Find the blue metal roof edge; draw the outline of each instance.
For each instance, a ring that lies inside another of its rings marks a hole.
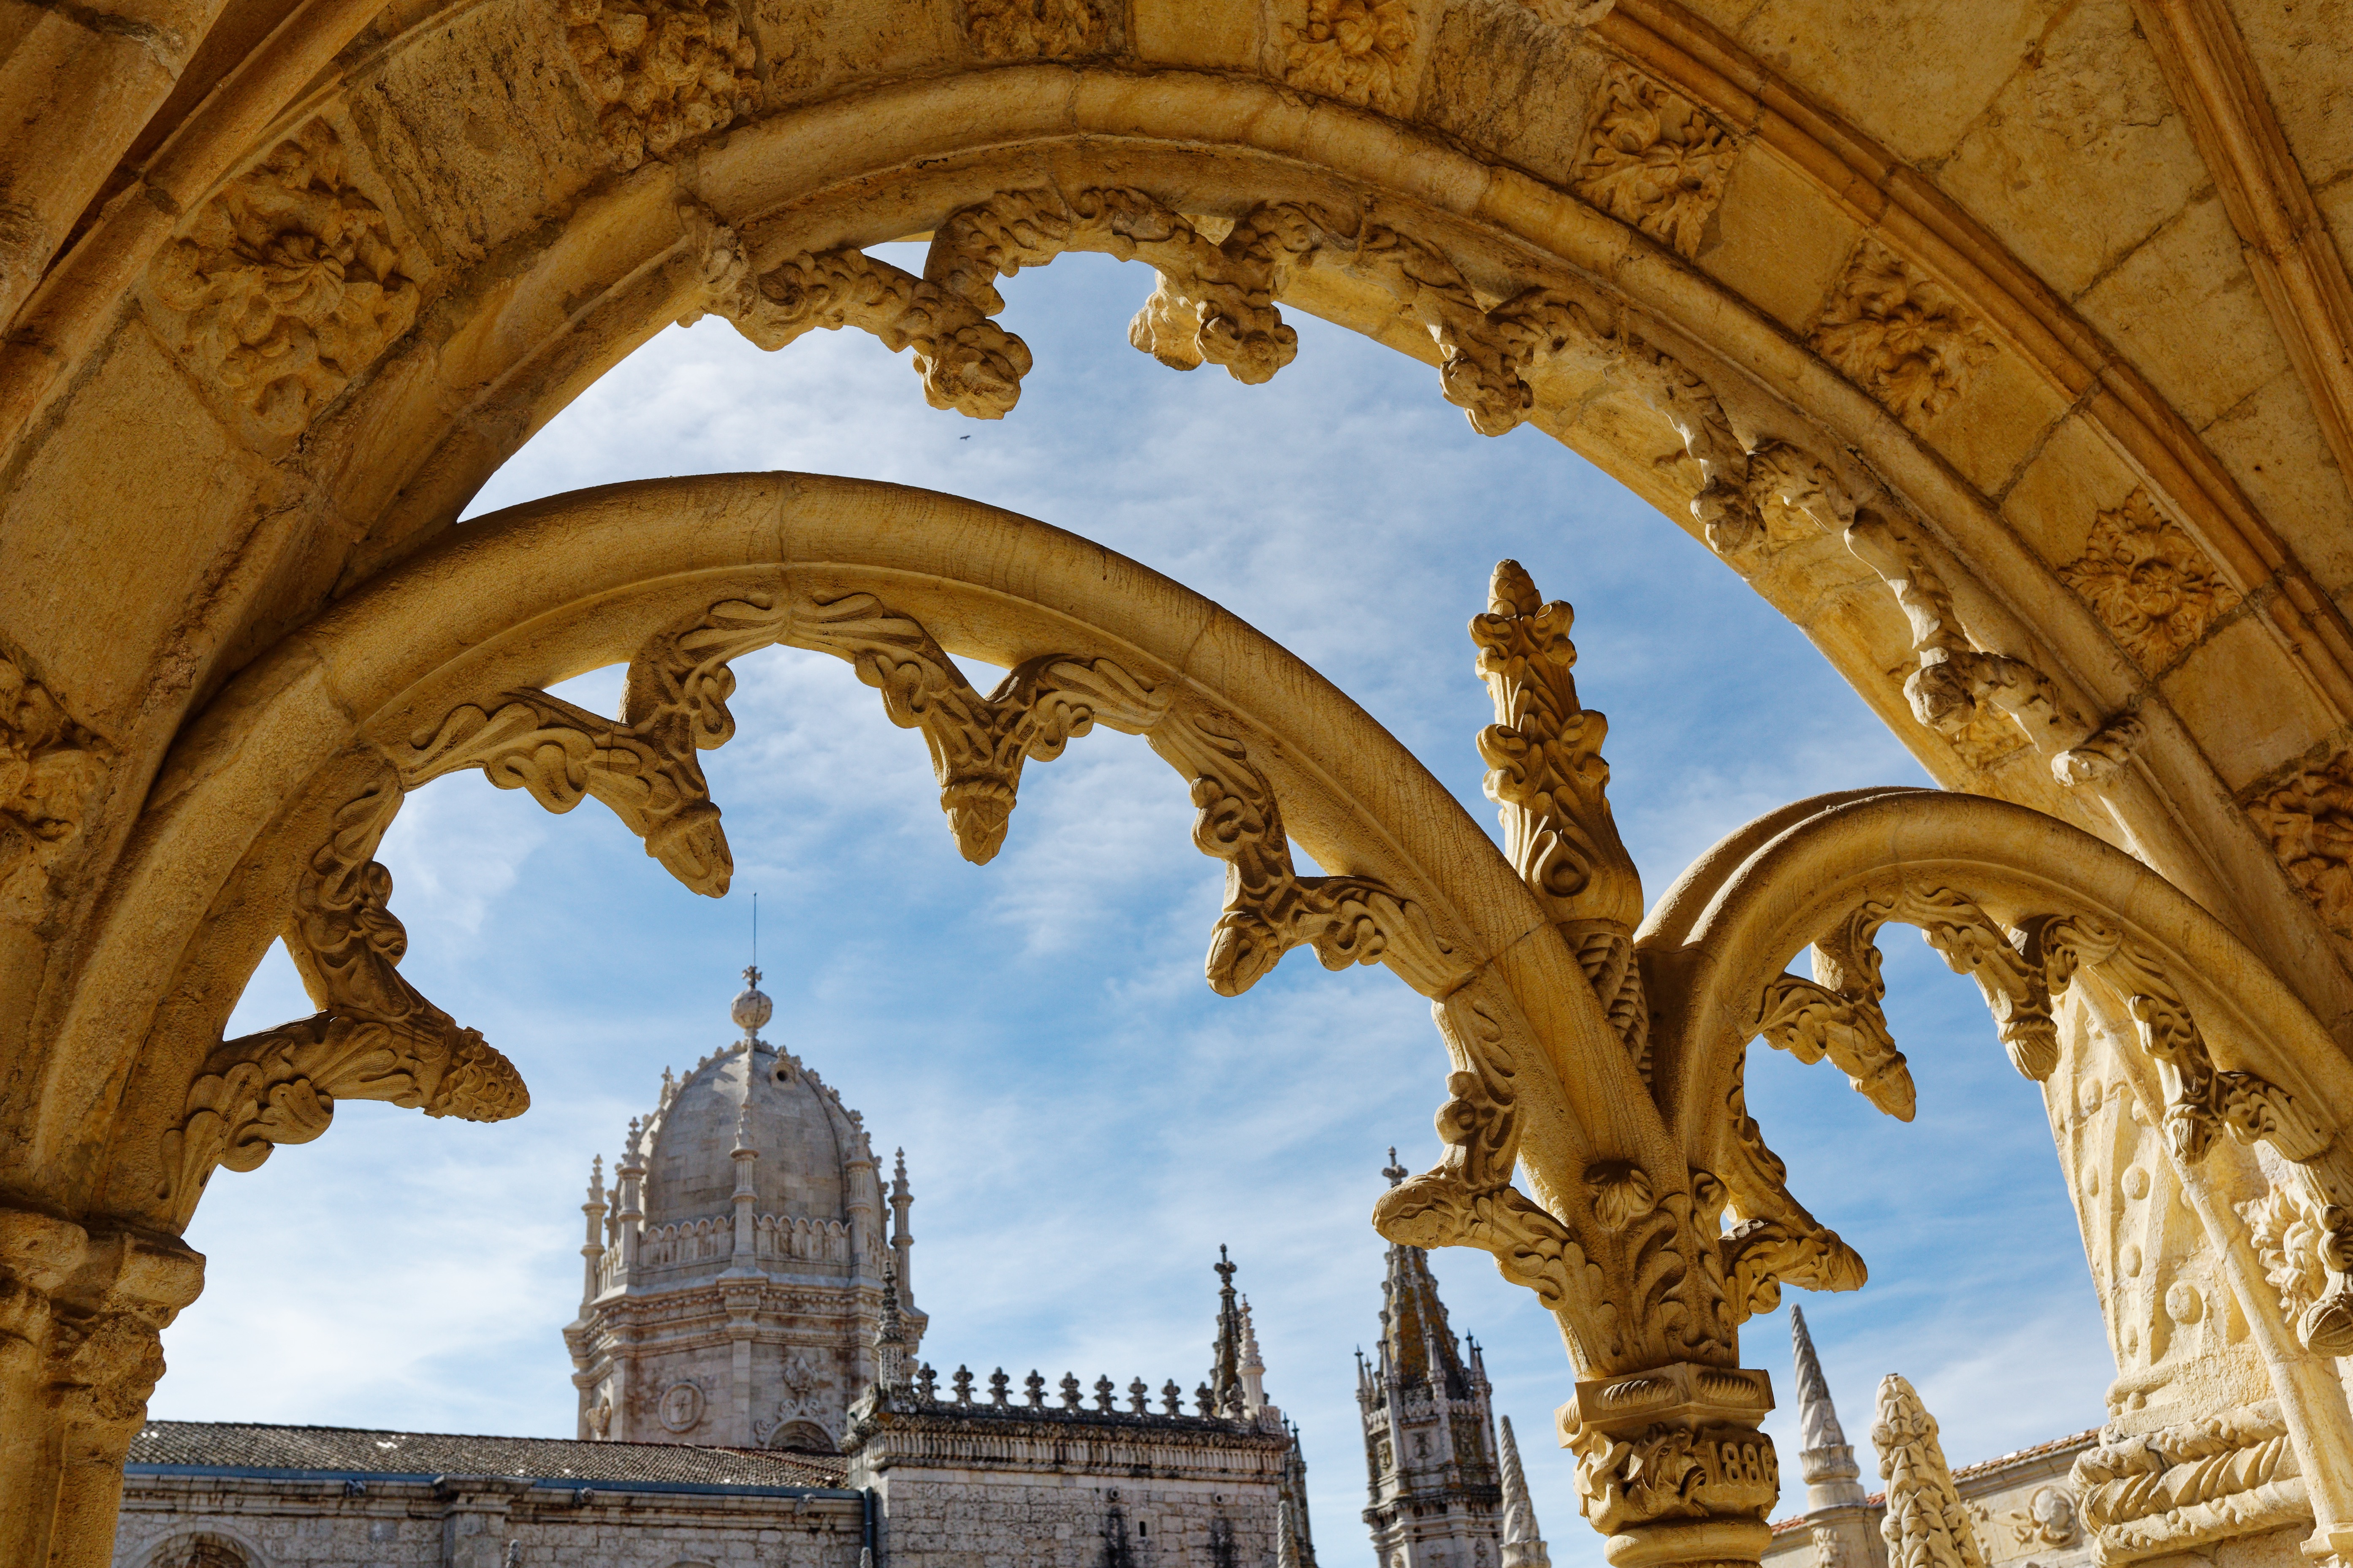
[[[595,1480],[568,1478],[535,1478],[480,1471],[396,1472],[129,1463],[122,1468],[125,1477],[172,1477],[436,1484],[451,1476],[492,1475],[501,1479],[531,1480],[533,1487],[570,1491],[670,1493],[673,1494],[860,1500],[865,1495],[856,1489],[744,1485],[640,1480]]]

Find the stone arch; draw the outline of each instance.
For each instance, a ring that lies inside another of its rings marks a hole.
[[[1972,90],[1929,4],[1768,40],[1711,0],[1414,0],[1366,52],[1335,46],[1292,0],[1134,0],[1036,14],[985,0],[737,7],[733,0],[663,0],[650,8],[720,51],[649,110],[628,31],[533,0],[306,5],[274,27],[270,5],[194,3],[126,33],[57,14],[30,33],[55,63],[0,79],[25,147],[0,148],[13,215],[0,256],[0,684],[16,793],[0,824],[0,1018],[21,1021],[26,1088],[0,1105],[0,1235],[11,1279],[147,1336],[193,1293],[200,1262],[171,1238],[195,1141],[218,1139],[258,1061],[209,1062],[223,984],[285,900],[291,846],[366,848],[384,799],[339,824],[267,767],[258,716],[333,718],[364,671],[296,658],[406,564],[462,555],[466,499],[554,409],[667,320],[718,310],[765,338],[839,321],[916,347],[943,404],[1001,408],[1021,357],[987,307],[997,261],[1034,265],[1076,229],[1164,273],[1139,333],[1176,363],[1207,358],[1259,377],[1281,358],[1276,303],[1327,316],[1430,360],[1483,429],[1525,414],[1660,505],[1794,616],[1944,784],[2043,810],[2135,856],[2230,926],[2311,1016],[2298,1070],[2326,1096],[2352,1017],[2352,656],[2342,475],[2353,467],[2353,286],[2311,186],[2348,161],[2258,12],[2219,1],[2075,7],[2031,43],[2015,101]],[[290,1025],[268,1048],[316,1055],[434,1114],[512,1112],[522,1092],[496,1055],[399,983],[382,947],[313,967],[321,992],[375,985],[370,1028]],[[2174,109],[2177,145],[2133,144],[2161,177],[2105,181],[2002,135],[2084,132],[2048,84],[2078,81]],[[2136,222],[2155,260],[2225,303],[2184,310],[2075,239],[2169,192]],[[211,861],[184,809],[242,767],[269,826]],[[185,956],[185,934],[214,915],[226,957],[172,998],[121,974],[136,938]],[[327,1103],[289,1091],[230,1163],[322,1127]],[[707,880],[708,819],[662,801],[665,858]],[[892,277],[859,247],[928,232],[938,276]],[[178,1156],[136,1148],[191,1073],[218,1104],[179,1108]],[[48,1528],[0,1503],[0,1555],[42,1559]],[[361,855],[319,919],[382,907]],[[321,773],[360,804],[373,762],[312,758]],[[1599,1184],[1621,1218],[1653,1200],[1620,1170]],[[108,584],[121,609],[104,616],[57,584]],[[1598,1049],[1609,1034],[1572,1005],[1566,1035]],[[1476,1058],[1478,1021],[1452,1018],[1459,1058]],[[401,1059],[390,1079],[353,1065],[377,1048]],[[1007,197],[1043,201],[991,237]],[[2221,428],[2242,407],[2265,441]]]
[[[214,1529],[178,1532],[150,1549],[136,1560],[137,1568],[271,1568],[269,1561],[255,1545],[235,1535]]]

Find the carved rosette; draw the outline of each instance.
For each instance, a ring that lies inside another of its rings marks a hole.
[[[147,279],[153,297],[175,318],[166,335],[203,384],[221,389],[263,432],[292,437],[411,326],[420,304],[415,265],[390,216],[354,186],[350,155],[332,125],[314,119],[205,203],[152,263]]]
[[[1613,64],[1602,84],[1599,103],[1587,132],[1586,152],[1571,185],[1580,198],[1689,258],[1696,255],[1707,223],[1722,198],[1725,182],[1737,149],[1725,131],[1696,106],[1648,76],[1623,64]]]
[[[2062,580],[2086,600],[2143,669],[2153,675],[2166,670],[2199,641],[2216,620],[2241,601],[2219,569],[2184,529],[2159,511],[2145,489],[2137,488],[2120,507],[2101,512],[2081,557],[2059,570]]]
[[[754,40],[729,0],[564,0],[567,44],[576,72],[593,108],[608,155],[621,171],[637,168],[647,157],[666,158],[684,143],[727,126],[755,106],[759,89]]]
[[[1934,418],[1957,402],[1995,352],[1996,342],[1987,324],[1938,281],[1876,239],[1863,238],[1813,330],[1810,341],[1818,352],[1846,376],[1908,423]]]
[[[47,915],[52,898],[52,876],[79,848],[84,822],[109,773],[109,749],[96,736],[73,721],[54,696],[14,660],[0,655],[0,924],[35,925]]]
[[[1419,28],[1413,0],[1303,0],[1303,10],[1283,23],[1282,45],[1285,81],[1303,90],[1391,113],[1402,108],[1411,94],[1410,71]]]
[[[1098,0],[963,0],[963,20],[967,38],[976,55],[987,60],[1078,58],[1103,53],[1108,47],[1108,22]]]

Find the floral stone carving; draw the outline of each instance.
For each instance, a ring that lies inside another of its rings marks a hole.
[[[1102,53],[1107,45],[1105,19],[1093,0],[966,0],[964,8],[966,34],[976,52],[987,59],[1054,58]]]
[[[2332,757],[2321,767],[2300,771],[2248,806],[2249,815],[2268,841],[2278,861],[2330,928],[2341,936],[2353,937],[2353,751]]]
[[[1572,187],[1579,197],[1690,258],[1696,254],[1706,223],[1720,202],[1736,147],[1726,132],[1690,102],[1639,71],[1615,65],[1603,83],[1599,106],[1588,131],[1588,149]]]
[[[1986,1557],[1955,1488],[1938,1436],[1938,1426],[1906,1379],[1889,1373],[1880,1386],[1872,1438],[1879,1455],[1879,1473],[1886,1481],[1886,1507],[1880,1524],[1891,1568],[1986,1568]]]
[[[2059,571],[2063,581],[2083,596],[2115,633],[2136,662],[2151,674],[2163,670],[2196,644],[2216,619],[2241,599],[2188,531],[2159,511],[2145,489],[2137,488],[2120,507],[2101,512],[2082,556]]]
[[[0,921],[29,924],[40,919],[49,901],[50,869],[69,855],[79,841],[86,812],[106,777],[108,767],[98,739],[71,721],[52,695],[13,661],[0,656]]]
[[[1956,403],[1997,345],[1986,324],[1934,279],[1877,240],[1864,238],[1810,335],[1813,346],[1844,374],[1906,421],[1933,418]]]
[[[352,185],[347,153],[331,125],[314,119],[202,206],[179,238],[163,247],[149,271],[153,298],[180,315],[175,346],[201,380],[222,387],[266,432],[290,437],[412,325],[420,297],[387,216]]]
[[[595,109],[607,149],[621,170],[636,169],[648,155],[662,158],[688,141],[724,127],[754,106],[758,91],[755,43],[728,0],[566,0],[567,43],[581,81]]]
[[[1309,91],[1385,110],[1400,108],[1411,84],[1405,75],[1413,55],[1419,23],[1410,0],[1306,0],[1303,18],[1285,23],[1283,36],[1285,78],[1292,85]]]

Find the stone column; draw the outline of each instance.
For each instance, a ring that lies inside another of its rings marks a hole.
[[[68,1568],[106,1568],[112,1559],[123,1462],[130,1442],[145,1420],[145,1403],[163,1370],[159,1332],[201,1289],[203,1258],[174,1238],[127,1231],[92,1231],[50,1215],[0,1209],[0,1561]]]
[[[437,1493],[443,1500],[441,1568],[502,1568],[511,1534],[512,1504],[533,1485],[528,1479],[514,1477],[444,1476],[437,1482]]]
[[[1762,1371],[1680,1363],[1577,1384],[1576,1397],[1556,1414],[1563,1445],[1577,1453],[1579,1501],[1588,1521],[1605,1536],[1604,1552],[1612,1568],[1646,1568],[1667,1563],[1758,1563],[1770,1539],[1767,1516],[1778,1495],[1778,1464],[1771,1442],[1757,1427],[1773,1405],[1768,1375]]]

